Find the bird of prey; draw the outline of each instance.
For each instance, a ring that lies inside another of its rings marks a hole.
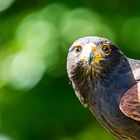
[[[105,38],[93,36],[87,36],[89,37],[84,37],[77,40],[73,43],[69,50],[67,61],[67,69],[68,75],[71,81],[75,92],[81,103],[88,108],[99,121],[103,125],[107,128],[110,132],[121,140],[140,140],[140,61],[138,60],[131,59],[125,56],[119,48],[111,41]]]

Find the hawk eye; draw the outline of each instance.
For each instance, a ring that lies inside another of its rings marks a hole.
[[[80,46],[75,46],[74,51],[74,52],[78,54],[82,51],[82,47],[79,45]]]
[[[105,54],[109,54],[111,50],[109,46],[106,45],[102,47],[102,49]]]

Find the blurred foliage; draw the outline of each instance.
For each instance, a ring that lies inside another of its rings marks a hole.
[[[82,107],[74,93],[67,77],[66,70],[66,60],[68,49],[72,42],[77,38],[89,35],[103,36],[112,40],[130,57],[140,59],[140,49],[139,45],[140,31],[139,22],[140,24],[140,16],[139,1],[123,0],[109,0],[105,1],[91,0],[64,1],[42,0],[0,0],[0,131],[0,140],[83,140],[113,140],[112,136],[93,118],[90,112]]]

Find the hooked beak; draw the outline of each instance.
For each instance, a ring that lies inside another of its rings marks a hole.
[[[87,46],[86,49],[84,49],[80,56],[80,61],[82,61],[88,63],[90,65],[92,61],[93,59],[94,61],[95,55],[95,54],[93,50],[93,47],[89,46]]]
[[[96,63],[100,63],[98,62],[105,59],[98,53],[97,54],[96,47],[92,46],[94,47],[90,46],[86,46],[86,47],[82,52],[80,56],[80,61],[85,62],[89,65],[93,62]]]

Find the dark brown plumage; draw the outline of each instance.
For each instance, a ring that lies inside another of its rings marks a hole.
[[[109,40],[104,38],[98,37],[88,37],[82,38],[74,42],[69,51],[67,62],[67,67],[68,75],[71,81],[76,94],[79,99],[84,106],[87,106],[97,119],[112,133],[121,140],[127,140],[125,139],[134,140],[140,140],[140,61],[127,58],[119,49],[116,45]]]

